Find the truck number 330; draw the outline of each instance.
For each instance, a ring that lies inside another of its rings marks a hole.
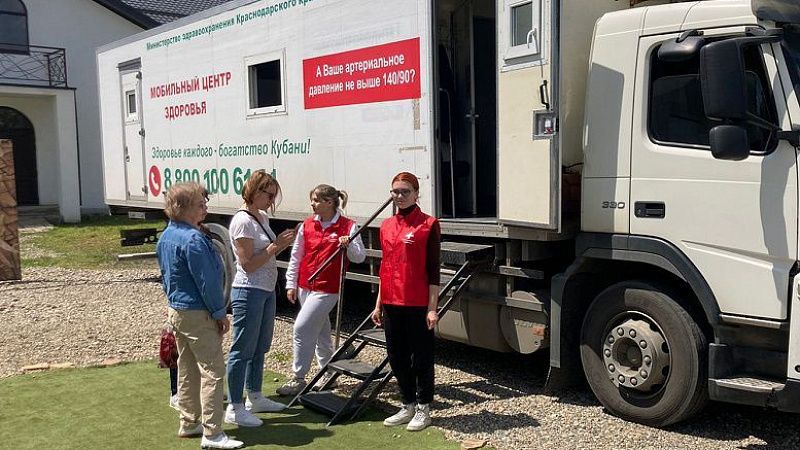
[[[624,209],[626,205],[626,203],[625,202],[603,201],[602,204],[602,208],[605,209]]]

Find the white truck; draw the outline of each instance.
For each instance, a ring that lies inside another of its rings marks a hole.
[[[526,353],[549,348],[553,376],[583,373],[597,397],[614,415],[661,427],[685,419],[710,399],[800,411],[800,265],[798,261],[798,146],[800,139],[800,8],[794,0],[710,0],[706,1],[572,0],[237,0],[100,48],[97,55],[101,105],[105,199],[114,210],[140,211],[162,209],[162,193],[173,183],[191,179],[205,184],[213,194],[209,206],[215,240],[230,269],[231,254],[224,226],[240,205],[242,184],[254,169],[265,168],[279,178],[284,194],[275,219],[276,228],[291,227],[309,214],[308,192],[316,183],[328,183],[350,192],[347,215],[364,219],[387,199],[390,177],[404,169],[420,177],[422,209],[439,216],[446,241],[492,244],[496,262],[474,282],[438,325],[439,336],[485,348]],[[375,283],[380,253],[374,227],[364,236],[372,259],[348,272],[348,278]]]

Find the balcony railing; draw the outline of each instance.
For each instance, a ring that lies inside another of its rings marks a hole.
[[[0,43],[0,84],[11,84],[54,87],[67,87],[66,52],[64,48],[47,47],[41,46]]]

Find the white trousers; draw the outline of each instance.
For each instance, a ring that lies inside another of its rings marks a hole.
[[[334,294],[298,289],[298,296],[301,308],[295,321],[293,331],[293,371],[295,379],[304,379],[310,369],[312,360],[315,353],[320,367],[328,363],[334,352],[331,336],[331,325],[329,315],[332,310],[337,306],[338,294]]]

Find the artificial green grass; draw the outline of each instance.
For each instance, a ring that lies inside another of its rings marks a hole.
[[[69,369],[0,379],[0,442],[5,449],[198,449],[200,438],[182,439],[176,437],[178,425],[177,413],[168,406],[169,388],[169,373],[152,362],[129,364],[105,368]],[[245,442],[246,448],[271,449],[292,447],[329,450],[346,449],[408,448],[421,449],[459,449],[459,444],[445,440],[441,432],[432,428],[413,433],[400,428],[385,428],[381,422],[387,414],[371,409],[356,422],[326,428],[327,417],[308,411],[299,405],[280,413],[258,414],[266,422],[259,428],[238,428],[226,425],[225,432]],[[265,374],[264,393],[273,392],[280,382],[274,382],[275,374]]]
[[[120,230],[136,228],[155,228],[161,231],[167,223],[157,220],[136,220],[121,216],[84,216],[81,223],[56,225],[51,230],[21,235],[21,255],[23,267],[105,268],[116,266],[123,267],[131,267],[142,262],[117,262],[117,254],[128,253],[153,252],[156,246],[152,244],[123,248],[120,244]]]

